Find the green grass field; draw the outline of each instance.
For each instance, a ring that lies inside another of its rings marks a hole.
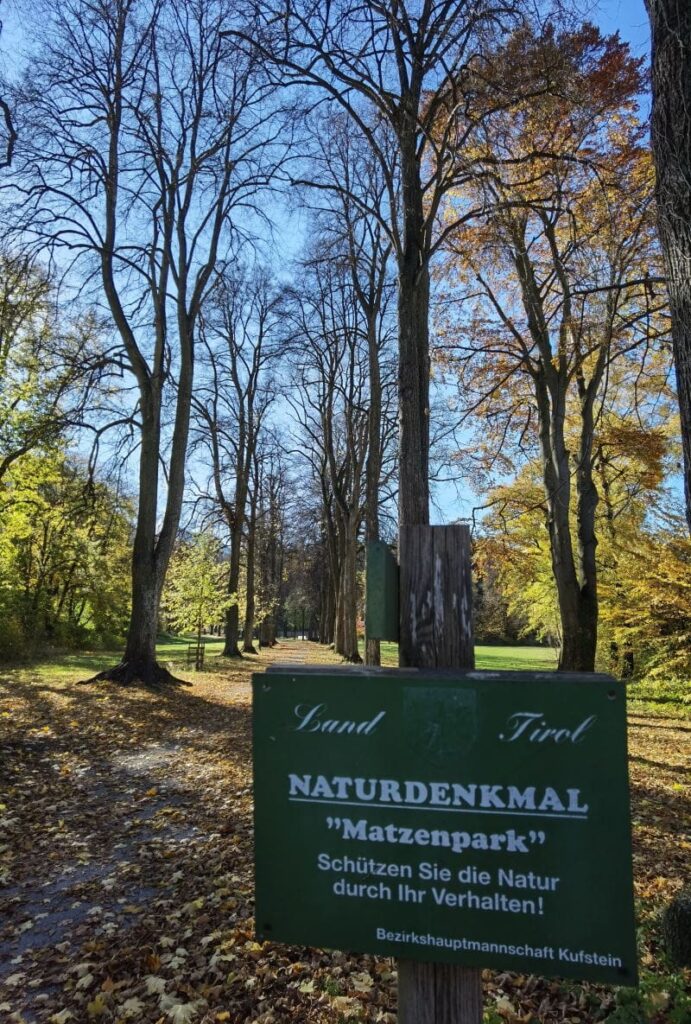
[[[176,662],[185,661],[187,656],[188,643],[196,641],[196,637],[189,636],[177,637],[168,636],[159,638],[157,645],[157,655],[159,660]],[[223,637],[204,636],[203,639],[205,643],[205,657],[211,657],[220,655],[224,645]]]
[[[551,671],[556,669],[558,656],[555,648],[532,646],[500,647],[479,646],[475,647],[476,665],[478,669],[493,670],[491,669],[504,670]]]
[[[548,671],[556,669],[557,663],[557,652],[552,648],[532,646],[509,646],[503,647],[475,646],[476,668],[484,670],[503,670]],[[390,642],[381,642],[382,666],[395,667],[398,663],[398,645]]]
[[[122,649],[115,650],[87,651],[71,654],[47,654],[32,663],[32,672],[41,677],[73,677],[76,670],[83,671],[85,678],[116,664],[122,655]],[[162,663],[186,664],[188,644],[196,638],[187,636],[173,637],[167,635],[160,638],[157,644],[157,657]],[[223,648],[223,638],[213,637],[205,637],[205,659],[218,658]]]

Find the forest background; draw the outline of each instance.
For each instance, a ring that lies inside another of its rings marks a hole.
[[[56,13],[40,5],[8,7],[4,31],[7,97],[18,136],[2,180],[6,239],[2,255],[0,441],[0,652],[8,660],[50,649],[126,648],[123,661],[151,679],[157,633],[224,631],[224,655],[247,654],[289,628],[331,645],[347,660],[379,660],[377,644],[362,647],[364,539],[395,541],[399,507],[396,389],[402,374],[397,350],[406,205],[401,152],[375,95],[353,94],[353,113],[329,98],[325,79],[302,91],[292,68],[267,60],[264,37],[247,45],[246,28],[224,4],[145,6],[75,2]],[[688,550],[679,481],[680,447],[667,306],[655,222],[653,169],[649,151],[645,11],[625,6],[632,46],[609,33],[624,12],[622,5],[526,20],[519,4],[501,30],[474,42],[486,63],[476,82],[451,80],[464,98],[421,90],[421,117],[437,103],[420,151],[430,322],[432,514],[442,521],[471,520],[475,546],[477,641],[554,646],[562,668],[605,668],[621,676],[682,685],[689,668]]]

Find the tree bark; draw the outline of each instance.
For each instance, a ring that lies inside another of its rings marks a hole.
[[[141,557],[134,553],[132,571],[132,612],[123,659],[123,663],[134,665],[145,665],[156,660],[156,644],[159,595],[155,569],[146,553]]]
[[[139,473],[139,496],[132,564],[132,606],[125,650],[121,664],[95,678],[106,678],[126,684],[138,680],[150,685],[165,682],[172,678],[167,670],[158,665],[156,659],[156,640],[161,593],[177,532],[181,511],[185,480],[184,474],[189,430],[193,373],[193,339],[188,331],[180,338],[181,362],[165,512],[160,532],[157,538],[158,476],[161,424],[161,401],[160,388],[154,385],[144,390]]]
[[[543,476],[547,509],[547,528],[549,536],[552,567],[557,592],[562,635],[562,643],[558,667],[560,671],[594,671],[597,640],[597,618],[598,614],[594,556],[595,549],[594,516],[597,494],[592,483],[592,472],[589,466],[591,488],[587,488],[579,505],[579,537],[587,558],[587,570],[578,575],[570,525],[571,481],[568,454],[564,441],[564,414],[552,406],[551,415],[546,386],[539,391],[540,439],[542,452]],[[594,490],[595,503],[591,502]]]
[[[652,147],[656,168],[659,229],[664,258],[671,314],[673,346],[681,422],[685,500],[688,529],[691,534],[691,7],[686,0],[646,0],[652,39]]]
[[[239,608],[237,599],[240,575],[240,560],[242,536],[242,519],[239,524],[235,523],[231,535],[231,550],[228,583],[228,591],[229,597],[235,596],[235,602],[226,609],[225,618],[225,641],[222,653],[223,657],[242,657],[238,644],[239,634]],[[239,511],[236,507],[236,517]]]
[[[330,645],[334,643],[335,620],[335,585],[332,571],[328,563],[324,571],[322,590],[321,615],[320,618],[320,643],[326,645]]]
[[[283,564],[282,553],[282,472],[279,468],[278,472],[268,474],[265,482],[264,493],[269,492],[266,504],[260,499],[260,504],[267,520],[262,530],[260,553],[261,601],[265,609],[260,625],[260,643],[262,647],[274,646],[276,642],[277,620]]]
[[[430,283],[427,257],[429,246],[425,240],[425,217],[419,165],[415,152],[415,131],[410,139],[401,141],[402,158],[401,165],[404,212],[404,229],[403,250],[398,255],[398,310],[399,356],[398,378],[399,414],[399,526],[411,524],[424,525],[429,523],[429,313]]]
[[[359,653],[357,631],[357,534],[359,522],[359,511],[351,513],[345,525],[343,569],[342,567],[342,629],[340,653],[346,661],[353,663],[361,663],[362,659]]]
[[[339,546],[337,532],[330,510],[325,506],[325,520],[328,555],[329,576],[328,581],[325,632],[327,644],[336,644],[338,613],[339,602],[338,597],[339,586],[341,575],[341,562],[339,554]]]
[[[370,314],[368,321],[368,345],[370,402],[368,416],[368,451],[366,467],[365,525],[367,542],[379,540],[379,488],[381,472],[381,445],[382,391],[376,318]],[[370,666],[381,666],[381,646],[379,640],[366,637],[365,646],[365,663]]]
[[[344,584],[346,547],[345,528],[340,510],[337,514],[337,559],[338,573],[335,591],[334,645],[335,652],[343,656],[344,652]]]
[[[399,534],[400,568],[400,630],[399,663],[402,667],[474,669],[474,653],[470,533],[468,526],[426,527],[414,525],[401,527]],[[479,1024],[482,1019],[482,971],[457,965],[398,960],[398,999],[400,1024]]]
[[[578,546],[578,582],[580,649],[585,671],[594,671],[597,645],[599,610],[596,553],[598,543],[596,533],[596,512],[599,501],[599,494],[594,480],[593,463],[593,447],[595,428],[592,404],[597,386],[597,376],[594,376],[589,387],[582,392],[581,401],[580,443],[575,475],[577,499],[576,507]]]
[[[257,654],[254,643],[255,597],[255,559],[257,516],[257,480],[255,474],[255,485],[251,496],[246,551],[246,596],[243,644],[243,653]]]

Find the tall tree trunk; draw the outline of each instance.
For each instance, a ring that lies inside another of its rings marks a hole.
[[[540,439],[547,510],[547,521],[553,574],[556,586],[562,634],[562,643],[558,667],[560,671],[594,671],[597,636],[597,600],[593,575],[579,582],[569,517],[571,488],[569,460],[564,438],[565,409],[563,403],[565,389],[555,377],[549,390],[546,384],[541,387],[538,402],[540,421]],[[594,560],[590,567],[590,556],[594,557],[594,532],[588,529],[583,519],[583,540],[590,570],[594,573]],[[585,515],[585,505],[581,513]],[[591,510],[594,516],[594,504]]]
[[[279,549],[280,511],[278,507],[278,497],[271,484],[268,509],[268,524],[265,528],[260,560],[262,603],[267,606],[260,625],[260,643],[262,647],[270,647],[275,645],[276,639],[278,602],[281,577],[281,569]]]
[[[149,666],[156,661],[156,643],[160,597],[159,587],[154,565],[146,555],[142,556],[135,553],[133,557],[132,574],[132,612],[128,631],[123,663],[130,667],[138,678],[142,678],[141,672],[148,674]]]
[[[399,351],[398,383],[399,409],[399,525],[429,525],[429,379],[430,375],[429,328],[430,283],[428,257],[429,251],[417,139],[417,124],[414,116],[408,116],[408,123],[399,134],[403,212],[403,249],[397,254],[398,272],[398,317]]]
[[[667,278],[681,423],[687,524],[691,534],[691,6],[687,0],[645,0],[651,26],[652,48],[652,145],[657,174],[657,191],[659,226]]]
[[[593,671],[595,664],[598,610],[596,592],[587,580],[580,582],[575,568],[568,516],[560,502],[548,501],[548,527],[552,560],[552,566],[557,592],[562,634],[562,643],[558,667],[559,671]]]
[[[260,647],[272,647],[275,641],[274,610],[275,601],[272,548],[275,541],[271,533],[272,527],[270,522],[268,528],[269,532],[264,541],[260,562],[262,602],[264,610],[259,629]]]
[[[322,569],[319,579],[319,600],[318,623],[318,642],[326,645],[327,641],[328,600],[329,588],[329,583],[327,575]]]
[[[147,681],[156,659],[156,642],[161,583],[155,553],[160,433],[160,412],[157,400],[153,398],[143,404],[139,474],[139,496],[132,562],[132,604],[125,650],[121,664],[132,670],[132,675]]]
[[[180,520],[185,482],[185,471],[191,409],[191,396],[193,381],[193,335],[181,329],[181,362],[175,406],[175,416],[167,485],[167,496],[162,524],[157,536],[158,490],[158,471],[160,451],[160,417],[161,395],[159,387],[153,382],[139,388],[142,399],[142,418],[139,475],[139,496],[132,565],[132,606],[125,650],[121,664],[95,676],[94,681],[103,678],[126,684],[136,680],[152,686],[171,681],[172,675],[157,663],[155,646],[161,595]]]
[[[235,522],[231,536],[231,551],[228,584],[228,591],[229,597],[235,596],[235,602],[226,609],[225,618],[225,641],[222,656],[227,657],[242,657],[238,646],[239,630],[239,605],[237,600],[240,576],[240,560],[242,536],[242,519],[239,523]]]
[[[379,486],[381,471],[381,437],[382,393],[376,317],[371,314],[368,318],[368,346],[370,403],[368,415],[368,451],[366,469],[365,525],[367,542],[379,540]],[[366,637],[365,644],[365,663],[370,666],[379,666],[381,662],[381,649],[379,640]]]
[[[345,525],[343,570],[342,577],[342,647],[340,651],[344,659],[352,663],[361,663],[362,659],[359,653],[357,631],[357,536],[359,521],[359,512],[351,513]]]
[[[321,599],[320,634],[320,643],[330,646],[334,641],[335,619],[335,589],[333,573],[327,562],[324,573],[322,586]]]
[[[327,619],[326,628],[327,643],[336,645],[338,613],[339,600],[338,602],[339,583],[341,576],[341,564],[339,554],[339,545],[336,527],[330,515],[326,521],[329,574],[328,587]]]
[[[560,608],[563,637],[558,667],[558,671],[590,672],[594,671],[597,636],[597,612],[590,597],[577,589],[570,592],[569,599]]]
[[[334,602],[334,620],[333,643],[334,649],[337,654],[342,654],[343,644],[343,566],[341,565],[339,576],[335,589]]]
[[[591,388],[590,394],[581,400],[581,436],[576,474],[578,554],[579,616],[584,651],[583,658],[591,667],[585,671],[594,671],[597,644],[599,609],[597,586],[597,570],[596,555],[597,543],[595,519],[599,496],[593,474],[593,455],[594,423],[591,397],[594,393]]]
[[[328,593],[327,616],[327,644],[331,645],[335,645],[336,621],[337,599],[337,580],[331,575],[329,580]]]
[[[261,622],[259,630],[259,640],[261,648],[269,648],[275,644],[275,632],[273,626],[272,616],[266,615]]]
[[[343,515],[339,509],[337,513],[337,530],[338,572],[336,593],[334,648],[337,653],[345,658],[345,595],[346,587],[345,583],[346,573],[346,526]]]
[[[246,552],[246,604],[243,643],[243,653],[257,654],[253,641],[254,635],[255,603],[255,557],[257,510],[255,495],[253,492],[251,503]]]

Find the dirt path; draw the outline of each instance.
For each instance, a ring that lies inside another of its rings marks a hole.
[[[251,881],[251,781],[249,769],[250,672],[274,660],[300,664],[309,657],[302,642],[284,642],[275,650],[218,674],[198,674],[194,688],[163,697],[111,687],[87,688],[37,682],[26,672],[0,684],[2,737],[0,751],[0,1011],[30,1022],[51,1020],[56,1013],[66,1020],[114,1019],[113,1004],[125,1005],[141,987],[141,973],[182,976],[202,964],[199,956],[181,945],[207,924],[235,924],[242,939],[249,940]],[[165,990],[152,992],[154,1006],[175,1017],[176,1002],[187,1006],[185,987],[170,993],[167,980]],[[127,1008],[124,1019],[157,1020],[161,1014],[140,999]],[[200,1019],[204,1005],[198,998],[193,1009],[176,1011],[180,1018]]]

